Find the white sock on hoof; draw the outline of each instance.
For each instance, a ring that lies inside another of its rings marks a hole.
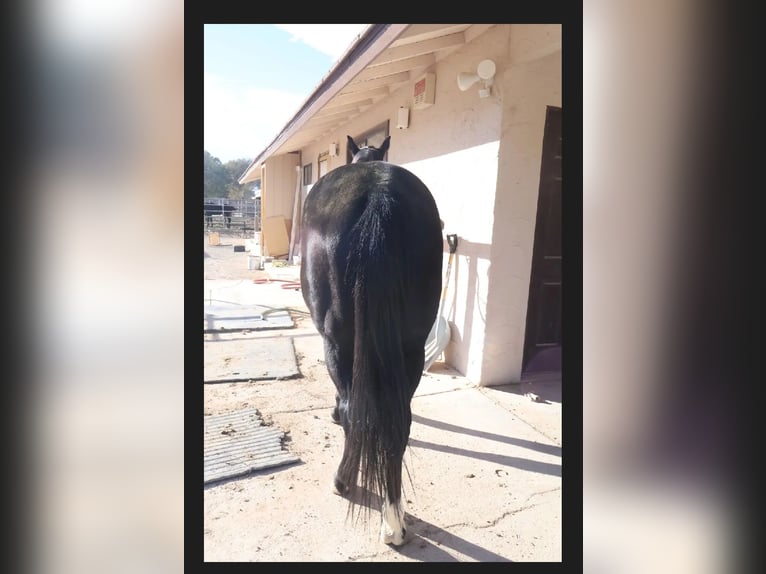
[[[381,541],[386,544],[400,545],[404,543],[405,528],[404,517],[404,512],[400,499],[398,507],[386,500],[382,509],[382,522],[380,536]]]

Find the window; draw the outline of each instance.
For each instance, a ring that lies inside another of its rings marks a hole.
[[[306,186],[312,184],[312,170],[313,164],[309,163],[309,164],[303,166],[303,185]]]
[[[366,146],[370,146],[379,147],[389,134],[389,122],[387,121],[358,136],[352,136],[355,142],[359,148]],[[353,157],[348,145],[347,148],[347,164],[352,162]],[[385,153],[384,160],[387,160],[388,156],[388,152]]]

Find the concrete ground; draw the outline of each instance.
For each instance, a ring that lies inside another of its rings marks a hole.
[[[402,562],[489,561],[561,561],[561,380],[540,375],[534,381],[487,388],[477,387],[456,371],[438,362],[425,374],[412,403],[413,421],[409,446],[405,456],[404,494],[408,525],[405,545],[395,548],[378,542],[379,510],[372,508],[370,525],[346,519],[347,501],[332,493],[332,478],[342,452],[343,430],[329,419],[334,402],[334,388],[324,367],[322,341],[311,322],[299,290],[282,288],[281,284],[297,277],[298,267],[273,268],[268,271],[248,270],[248,252],[233,252],[233,245],[246,242],[238,237],[222,237],[222,245],[212,247],[204,235],[206,304],[216,301],[290,309],[296,327],[272,331],[205,334],[206,346],[236,339],[256,346],[263,337],[288,337],[293,340],[300,378],[204,385],[204,415],[223,414],[256,407],[265,421],[286,433],[286,448],[300,458],[300,463],[270,469],[204,487],[204,561],[337,561]],[[253,283],[270,276],[283,282]]]

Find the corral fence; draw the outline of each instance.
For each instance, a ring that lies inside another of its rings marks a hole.
[[[204,198],[204,205],[203,222],[205,230],[220,230],[239,231],[245,234],[260,231],[260,202],[260,198],[250,199]]]

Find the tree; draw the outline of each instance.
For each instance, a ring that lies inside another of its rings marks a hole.
[[[204,156],[204,176],[203,185],[204,197],[209,198],[214,198],[227,197],[228,192],[229,176],[227,171],[224,166],[218,158],[213,156],[205,149]]]
[[[227,186],[227,193],[229,198],[234,199],[252,199],[252,184],[248,183],[242,185],[238,183],[238,180],[249,166],[251,161],[241,157],[240,159],[232,160],[228,162],[223,166],[227,173],[229,182]]]
[[[250,160],[243,158],[228,161],[224,164],[216,157],[205,150],[204,163],[204,197],[211,198],[252,199],[252,184],[239,185],[238,180],[250,164]]]

